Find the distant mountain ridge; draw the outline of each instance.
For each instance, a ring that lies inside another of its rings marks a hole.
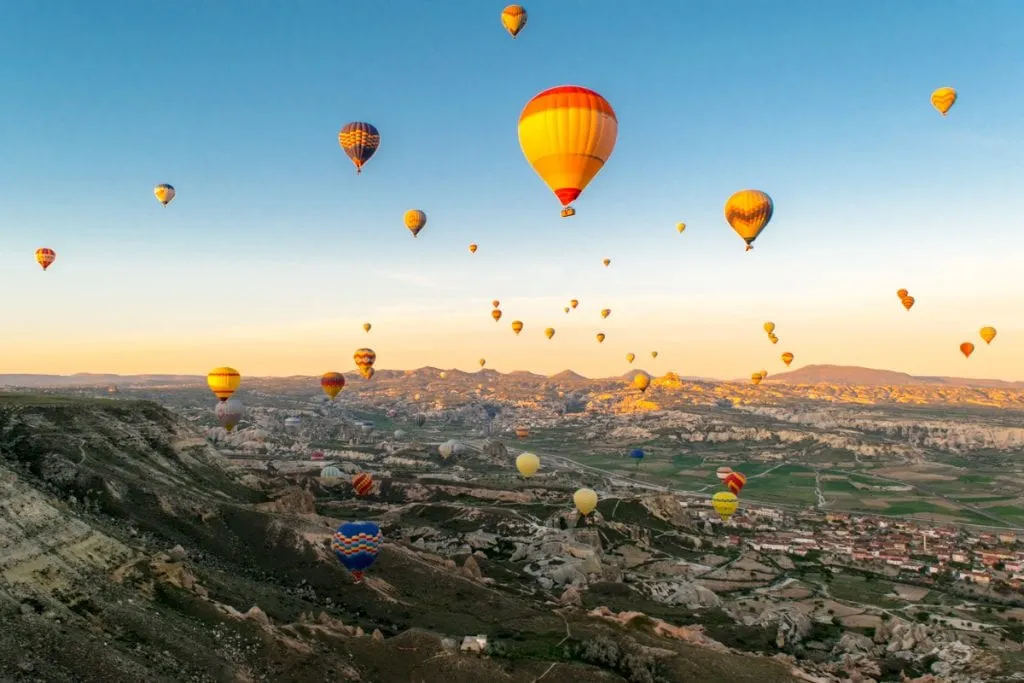
[[[914,376],[903,372],[852,366],[822,364],[806,366],[793,371],[769,375],[766,382],[798,384],[872,385],[876,386],[927,385],[968,386],[991,388],[1024,389],[1024,382],[989,379],[977,379],[942,376]]]

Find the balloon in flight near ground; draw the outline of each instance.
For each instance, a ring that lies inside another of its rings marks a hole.
[[[762,379],[766,379],[768,377],[768,373],[767,370],[763,369],[758,373],[761,375]]]
[[[747,480],[746,476],[741,473],[732,470],[723,481],[726,486],[734,495],[738,495],[745,485]]]
[[[651,377],[645,372],[641,371],[634,375],[633,382],[634,386],[643,393],[648,389],[651,383]]]
[[[517,336],[522,330],[524,325],[522,321],[515,320],[511,324],[511,328]]]
[[[478,248],[478,246],[476,243],[472,243],[469,245],[469,249],[470,253],[474,253],[475,254]]]
[[[730,492],[716,492],[712,498],[712,506],[716,513],[719,515],[723,522],[727,522],[737,509],[739,504],[736,495]]]
[[[716,475],[718,479],[724,482],[728,475],[733,472],[732,468],[728,466],[720,466],[716,471]]]
[[[427,216],[423,211],[416,209],[412,209],[405,212],[403,219],[406,227],[412,234],[414,238],[417,237],[418,233],[424,228],[427,222]]]
[[[35,258],[37,262],[42,268],[45,271],[55,261],[56,257],[55,251],[49,248],[38,248],[35,253]]]
[[[373,565],[378,555],[383,539],[381,531],[376,523],[367,521],[347,522],[340,525],[334,534],[331,543],[331,548],[339,561],[352,575],[356,583],[361,582],[366,569]]]
[[[979,333],[981,337],[986,343],[986,344],[990,344],[995,337],[997,333],[995,328],[990,326],[985,326],[987,327],[982,327]]]
[[[373,490],[373,479],[371,474],[367,472],[359,472],[352,477],[351,484],[355,493],[359,496],[366,496]]]
[[[345,378],[342,373],[331,371],[323,374],[320,383],[322,388],[326,395],[332,400],[338,395],[345,385]]]
[[[957,91],[950,87],[941,87],[932,92],[930,99],[932,105],[944,118],[957,100]]]
[[[732,228],[746,242],[746,251],[752,250],[754,242],[773,217],[774,207],[772,199],[765,193],[760,190],[740,190],[727,200],[724,209],[725,218]]]
[[[336,483],[344,478],[344,472],[339,468],[332,465],[321,469],[320,476],[322,483],[329,485]]]
[[[215,368],[208,373],[207,379],[209,387],[220,401],[226,401],[233,395],[240,385],[241,379],[239,372],[231,367],[222,366]]]
[[[630,457],[636,461],[636,465],[639,466],[640,462],[645,456],[645,454],[643,450],[639,448],[633,448],[630,453]]]
[[[521,6],[516,4],[512,4],[505,7],[501,14],[501,23],[508,33],[515,39],[518,33],[524,28],[527,23],[527,11]]]
[[[215,407],[215,417],[223,428],[229,433],[233,431],[244,415],[244,406],[238,398],[233,396],[225,401],[219,401]]]
[[[577,86],[559,86],[541,92],[528,102],[520,116],[518,130],[520,144],[526,159],[564,206],[563,217],[572,215],[570,204],[579,196],[612,155],[617,137],[617,120],[611,105],[600,95],[592,90]]]
[[[754,385],[759,385],[764,377],[758,372],[756,372],[751,374],[751,380]]]
[[[968,359],[975,349],[975,345],[970,342],[963,342],[959,347],[962,354]]]
[[[626,358],[629,363],[633,362],[635,358],[635,354],[633,353],[626,353]]]
[[[154,194],[157,200],[165,207],[176,197],[176,191],[174,187],[168,184],[159,184],[154,187]]]
[[[794,355],[790,352],[786,352],[781,355],[782,362],[783,361],[788,368],[794,359]]]
[[[545,329],[544,333],[546,337],[550,340],[555,334],[555,329],[550,327]]]
[[[597,508],[598,496],[596,492],[589,488],[580,488],[573,494],[573,501],[576,508],[581,515],[585,517],[589,515]]]
[[[495,322],[498,322],[502,316],[502,311],[499,309],[494,309],[491,311],[491,315]]]
[[[376,354],[372,349],[366,348],[360,348],[355,351],[353,358],[356,365],[361,375],[366,379],[371,379],[374,373],[373,365],[376,359]]]
[[[916,299],[912,296],[909,295],[902,298],[901,303],[908,312],[914,306]]]
[[[515,428],[515,433],[516,437],[520,439],[524,439],[528,437],[530,432],[528,428],[520,426]]]
[[[515,462],[517,469],[524,477],[528,478],[534,475],[538,470],[540,466],[540,460],[535,454],[529,453],[522,453],[517,457]]]
[[[372,124],[364,122],[352,122],[344,125],[339,132],[338,137],[339,145],[357,168],[357,174],[361,173],[362,167],[376,152],[380,144],[380,133]]]
[[[606,335],[603,333],[597,333],[596,335],[596,339],[599,343],[603,343],[604,339],[605,341]]]

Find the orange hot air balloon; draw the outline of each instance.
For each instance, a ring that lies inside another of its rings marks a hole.
[[[421,210],[415,209],[411,209],[405,212],[403,219],[406,228],[411,232],[413,237],[417,237],[419,232],[424,228],[427,222],[427,215]]]
[[[611,261],[609,258],[605,258],[602,262],[605,267],[607,267],[610,265]]]
[[[601,314],[602,318],[606,318],[610,315],[611,311],[611,309],[602,309]]]
[[[908,312],[914,306],[916,299],[912,296],[908,295],[908,296],[903,297],[901,301],[904,307]]]
[[[498,309],[495,309],[491,311],[492,318],[493,318],[495,322],[498,322],[502,316],[502,311]]]
[[[902,288],[898,290],[897,291],[897,297],[902,300],[903,298],[907,297],[909,293],[907,289],[903,288]]]
[[[517,336],[523,330],[523,321],[512,321],[511,325],[512,329]]]
[[[44,271],[55,261],[56,257],[55,251],[49,248],[38,248],[35,253],[35,258]]]
[[[990,326],[985,327],[981,328],[979,333],[981,337],[986,343],[986,344],[990,344],[995,337],[997,333],[995,328]]]
[[[726,220],[734,230],[746,242],[746,251],[750,251],[757,237],[770,221],[773,215],[774,207],[772,199],[764,192],[757,190],[741,190],[730,197],[725,204],[724,211]]]
[[[345,378],[343,374],[336,372],[328,372],[321,376],[321,386],[332,401],[345,386]]]
[[[555,329],[550,327],[545,329],[545,335],[549,340],[553,337],[555,333]]]
[[[500,301],[498,300],[493,300],[492,303],[492,307],[494,308],[498,308],[500,305]]]
[[[518,439],[523,439],[529,437],[529,429],[525,427],[515,427],[515,433]]]
[[[470,253],[474,253],[475,254],[477,252],[478,246],[476,243],[472,243],[469,245],[469,249]]]
[[[605,340],[606,336],[604,333],[597,333],[596,338],[599,343],[601,343]]]
[[[505,7],[501,15],[501,21],[503,26],[510,35],[515,39],[518,33],[524,28],[527,23],[527,11],[520,5],[513,4]]]
[[[967,358],[974,352],[975,348],[974,344],[970,342],[963,342],[959,347],[962,354]]]
[[[787,367],[791,364],[794,359],[794,355],[790,352],[786,352],[782,354],[781,358]]]
[[[570,304],[571,308],[574,309],[578,307],[579,301],[576,299],[571,299]]]
[[[361,472],[353,476],[351,483],[355,493],[359,496],[365,496],[371,492],[373,488],[373,479],[371,474],[367,472]]]
[[[361,375],[367,380],[371,379],[374,373],[373,365],[376,359],[376,354],[372,349],[366,348],[361,348],[356,350],[353,357],[356,365]]]
[[[759,385],[764,377],[759,373],[756,372],[751,375],[751,380],[754,385]]]
[[[612,155],[617,137],[617,121],[614,111],[608,101],[592,90],[578,86],[559,86],[541,92],[528,102],[520,116],[518,130],[520,145],[527,160],[564,206],[563,217],[574,214],[570,205],[583,191]]]

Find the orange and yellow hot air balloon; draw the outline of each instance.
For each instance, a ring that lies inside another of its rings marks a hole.
[[[776,327],[775,323],[769,321],[764,323],[763,328],[768,335],[771,335],[774,331]]]
[[[570,300],[570,305],[572,309],[576,309],[578,306],[579,302],[577,299],[574,299]]]
[[[371,323],[367,322],[364,322],[362,326],[365,332],[369,333],[372,327]]]
[[[611,311],[611,309],[602,309],[601,314],[602,318],[606,318],[610,315]]]
[[[523,330],[523,322],[516,320],[511,323],[512,329],[517,336]]]
[[[478,363],[481,368],[485,366],[486,363],[486,359],[482,358],[481,357],[478,361]]]
[[[564,206],[563,217],[573,215],[574,211],[570,205],[583,191],[612,155],[617,137],[617,120],[611,105],[601,95],[587,88],[576,86],[559,86],[541,92],[528,102],[520,116],[518,130],[521,147],[526,159]]]
[[[967,358],[974,352],[975,348],[974,344],[970,342],[963,342],[959,347],[962,354]]]
[[[520,426],[515,428],[515,433],[518,439],[524,439],[528,437],[530,432],[527,427]]]
[[[658,351],[651,351],[651,355],[652,359],[656,359],[658,357],[659,353]]]
[[[498,300],[494,300],[491,302],[493,308],[498,308],[500,305],[500,301]]]
[[[944,118],[957,100],[957,91],[950,87],[941,87],[932,92],[930,99],[932,106],[939,111]]]
[[[986,343],[986,344],[990,344],[995,337],[997,333],[995,328],[990,326],[982,327],[979,333],[981,337]]]
[[[723,481],[725,485],[733,494],[738,496],[742,489],[745,485],[747,480],[746,476],[741,473],[733,471],[727,475]]]
[[[756,372],[751,375],[751,380],[754,385],[759,385],[763,379],[763,376],[758,372]]]
[[[222,366],[215,368],[208,373],[207,379],[209,387],[220,401],[225,401],[233,395],[240,385],[241,379],[239,372],[231,367]]]
[[[568,314],[570,311],[571,310],[570,307],[566,306],[565,308],[564,306],[564,313]]]
[[[378,130],[372,124],[365,122],[352,122],[344,125],[339,132],[338,141],[340,146],[356,167],[357,174],[361,173],[361,168],[375,153],[379,147],[381,138]]]
[[[774,207],[772,199],[765,193],[760,190],[740,190],[727,200],[724,209],[725,218],[734,230],[746,243],[746,251],[751,250],[757,237],[770,221],[773,215]]]
[[[513,4],[505,7],[501,14],[501,23],[508,33],[515,39],[518,33],[524,28],[527,23],[527,14],[526,9],[519,5]]]
[[[478,245],[476,243],[472,243],[469,245],[469,249],[470,253],[476,253],[478,249]]]
[[[366,348],[361,348],[356,350],[353,357],[356,365],[361,375],[367,380],[371,379],[374,373],[374,365],[376,358],[376,354],[372,349]]]
[[[493,309],[491,312],[492,317],[496,323],[497,322],[498,322],[502,316],[502,311],[499,309]]]
[[[410,209],[404,215],[404,222],[405,226],[412,234],[414,238],[417,237],[418,233],[424,228],[427,222],[427,216],[422,210],[414,209]]]
[[[626,353],[626,358],[629,363],[633,362],[635,358],[635,354],[633,353]]]
[[[784,362],[787,367],[789,367],[794,359],[794,354],[790,352],[784,352],[781,356],[782,361]]]
[[[909,295],[908,289],[902,288],[898,290],[897,291],[897,297],[901,300]]]
[[[603,333],[597,333],[596,336],[598,343],[603,343],[604,339],[605,341],[606,335]]]
[[[611,261],[612,260],[608,258],[604,258],[602,262],[605,267],[607,267],[610,265]]]
[[[345,385],[345,377],[342,373],[332,371],[322,375],[320,383],[322,388],[327,396],[333,401]]]
[[[916,300],[913,296],[907,295],[900,300],[905,309],[908,311],[914,306]]]
[[[55,251],[49,248],[38,248],[35,253],[36,262],[41,266],[44,271],[55,261],[56,257]]]
[[[633,377],[633,385],[642,393],[647,390],[651,383],[651,377],[645,372],[640,371]]]
[[[544,333],[546,337],[550,340],[555,334],[555,329],[550,327],[545,329]]]

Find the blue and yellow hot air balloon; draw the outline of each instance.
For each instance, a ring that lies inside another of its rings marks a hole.
[[[566,85],[545,90],[529,101],[520,116],[518,127],[519,142],[526,159],[565,207],[562,212],[563,217],[574,215],[575,211],[570,205],[581,193],[602,168],[613,152],[617,136],[617,119],[609,102],[596,92],[585,87]]]
[[[356,522],[347,522],[340,525],[334,534],[331,543],[331,549],[341,564],[350,571],[356,583],[361,582],[365,571],[375,562],[383,541],[382,533],[377,524],[369,521],[360,521]]]
[[[338,139],[340,146],[356,167],[357,173],[361,173],[362,166],[375,154],[380,144],[380,133],[372,124],[364,122],[352,122],[344,125],[339,132]]]

